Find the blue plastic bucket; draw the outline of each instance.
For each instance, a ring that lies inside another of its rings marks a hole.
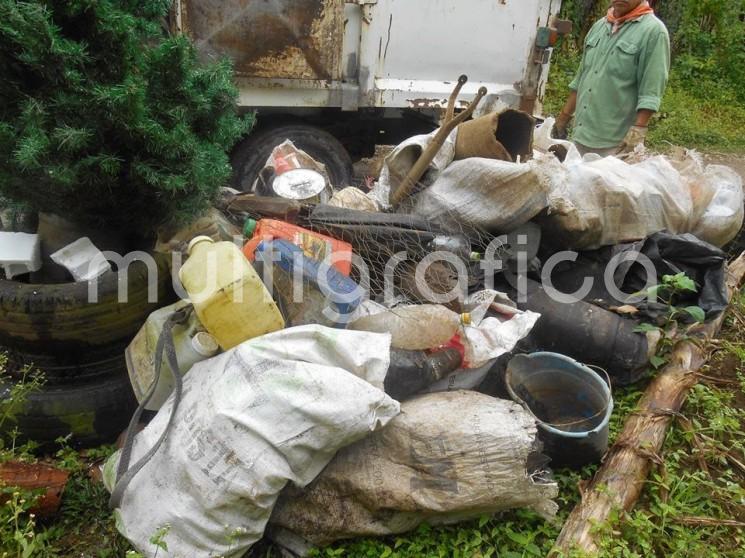
[[[609,420],[613,410],[613,401],[609,384],[593,370],[564,355],[547,352],[538,352],[527,355],[517,355],[509,361],[505,377],[506,387],[512,399],[520,404],[534,416],[538,424],[540,437],[544,444],[544,453],[550,457],[554,466],[578,467],[601,460],[608,447]]]

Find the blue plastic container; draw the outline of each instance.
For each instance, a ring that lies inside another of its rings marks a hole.
[[[340,273],[337,269],[318,260],[306,256],[301,248],[290,242],[282,239],[274,239],[261,242],[256,248],[255,257],[265,265],[273,265],[294,278],[295,268],[298,264],[301,269],[303,281],[313,287],[325,297],[328,303],[332,305],[338,315],[337,319],[331,321],[338,327],[346,327],[347,320],[362,301],[362,297],[357,282]]]

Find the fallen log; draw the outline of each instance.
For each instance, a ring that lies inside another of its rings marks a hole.
[[[572,510],[549,556],[567,556],[576,551],[587,554],[596,553],[598,549],[594,537],[595,526],[606,522],[614,511],[630,511],[638,500],[653,464],[661,462],[660,452],[672,419],[678,414],[690,390],[699,381],[698,371],[707,360],[706,342],[716,336],[722,325],[726,311],[717,318],[701,326],[675,345],[669,362],[648,387],[637,405],[637,410],[628,418],[620,435],[606,455],[602,465],[593,478],[582,490],[581,502]],[[727,285],[730,297],[739,289],[745,275],[745,252],[728,267]]]

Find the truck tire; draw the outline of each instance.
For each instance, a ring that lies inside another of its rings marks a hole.
[[[316,160],[324,164],[334,189],[340,189],[351,184],[352,178],[352,161],[344,146],[332,135],[320,128],[304,124],[286,124],[267,128],[251,134],[235,148],[232,158],[234,187],[239,190],[248,192],[271,154],[272,149],[288,138],[299,148],[305,151]]]
[[[20,442],[31,440],[40,444],[43,449],[49,449],[58,438],[70,435],[69,442],[74,448],[90,447],[113,442],[126,427],[137,405],[126,370],[117,374],[80,385],[65,386],[67,385],[45,386],[40,390],[27,395],[23,410],[15,416],[14,421],[6,421],[2,426],[5,436],[14,428],[18,429]],[[8,395],[10,386],[5,383],[0,386],[0,398],[5,399]]]
[[[4,349],[8,357],[6,369],[9,378],[16,381],[21,379],[25,368],[41,373],[46,386],[68,385],[66,386],[78,385],[117,375],[126,374],[126,365],[123,355],[129,340],[101,347],[93,347],[84,351],[71,351],[66,354],[48,355],[23,352],[12,349]]]
[[[148,273],[145,263],[138,261],[129,266],[127,277],[128,285],[128,301],[121,304],[118,300],[118,273],[110,271],[98,278],[98,302],[88,303],[88,282],[53,284],[27,284],[15,281],[0,280],[0,346],[35,355],[61,355],[62,359],[59,364],[64,365],[71,355],[80,355],[91,349],[130,339],[152,311],[171,302],[170,275],[164,258],[157,258],[157,303],[148,302]]]

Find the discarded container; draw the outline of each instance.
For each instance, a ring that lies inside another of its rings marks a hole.
[[[441,305],[429,304],[402,306],[389,309],[371,301],[367,301],[360,307],[359,316],[348,325],[350,329],[382,333],[389,332],[392,337],[392,346],[399,349],[414,350],[423,350],[432,349],[447,344],[459,330],[462,324],[470,322],[470,314],[460,315]]]
[[[362,301],[362,293],[357,283],[331,266],[324,268],[321,261],[306,256],[302,249],[289,241],[279,239],[260,242],[256,249],[256,258],[266,265],[276,265],[275,270],[272,275],[272,283],[283,303],[283,309],[291,325],[301,325],[309,323],[319,323],[323,325],[335,326],[341,324],[345,325],[351,315]],[[299,265],[298,275],[303,279],[303,297],[299,300],[295,300],[294,276]],[[333,303],[336,312],[324,312]]]
[[[545,445],[544,453],[551,457],[553,466],[578,467],[601,460],[608,447],[609,420],[613,410],[613,401],[609,385],[594,371],[570,358],[557,353],[539,352],[528,355],[517,355],[508,363],[505,379],[506,387],[512,399],[524,406],[538,421],[540,436]]]
[[[7,487],[17,487],[24,490],[32,491],[43,490],[43,492],[35,504],[29,511],[42,518],[52,516],[59,510],[62,494],[69,478],[69,473],[60,469],[39,463],[30,463],[11,461],[0,464],[0,485]],[[5,503],[10,497],[8,493],[0,495],[0,504]]]
[[[243,253],[250,261],[254,261],[256,248],[263,240],[283,239],[299,246],[307,257],[322,261],[332,254],[336,254],[333,266],[347,277],[351,272],[352,244],[294,225],[281,221],[269,219],[262,219],[258,221],[249,218],[244,225],[244,235],[250,239],[243,248]]]
[[[496,112],[465,122],[458,127],[458,133],[455,146],[455,160],[477,157],[495,159],[513,162],[519,159],[523,162],[532,156],[533,133],[535,128],[535,120],[527,113],[515,110],[509,109],[500,113]]]
[[[0,264],[3,268],[7,279],[11,279],[16,276],[27,273],[37,271],[41,268],[41,255],[39,238],[37,234],[33,234],[17,232],[6,232],[2,231],[0,234]]]
[[[287,140],[274,147],[264,167],[259,174],[250,190],[265,195],[276,195],[288,199],[313,203],[324,203],[331,197],[332,191],[328,174],[324,165],[317,161],[307,153],[295,146],[292,141]]]
[[[189,256],[179,272],[179,277],[190,298],[199,319],[210,334],[215,338],[222,349],[227,350],[248,339],[281,329],[285,324],[280,312],[260,278],[238,248],[231,242],[214,242],[210,237],[198,236],[190,242],[188,250]]]
[[[542,314],[527,340],[535,350],[556,351],[606,369],[615,385],[626,385],[639,381],[647,372],[650,356],[655,354],[660,335],[656,332],[645,335],[634,331],[636,323],[595,305],[582,301],[563,303],[555,300],[537,282],[527,279],[527,298],[517,306]]]
[[[125,356],[131,384],[138,402],[142,401],[151,389],[155,374],[155,361],[156,347],[165,323],[172,313],[190,306],[187,302],[181,301],[151,313],[147,320],[126,349]],[[185,374],[196,363],[216,355],[220,351],[217,341],[202,327],[193,309],[185,323],[173,325],[172,333],[176,355],[180,373]],[[155,390],[145,409],[158,411],[176,386],[173,377],[169,372],[165,353],[162,358],[161,373]]]
[[[422,351],[408,351],[396,349],[391,349],[391,362],[385,380],[385,392],[395,399],[401,401],[419,392],[459,368],[462,361],[462,353],[456,349],[450,348],[429,354]]]
[[[50,255],[50,258],[56,263],[66,268],[77,282],[90,281],[98,277],[111,269],[111,265],[105,258],[102,253],[93,243],[88,237],[82,237]]]
[[[272,187],[273,191],[279,196],[288,199],[301,201],[310,200],[320,195],[326,187],[326,182],[324,177],[319,173],[313,170],[307,169],[291,169],[279,175],[273,180]]]

